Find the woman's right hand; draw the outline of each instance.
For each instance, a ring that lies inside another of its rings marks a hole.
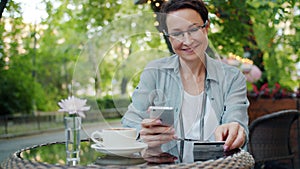
[[[141,124],[142,128],[140,131],[140,139],[144,140],[142,141],[148,144],[148,147],[156,147],[168,142],[174,139],[175,137],[175,130],[172,126],[168,126],[162,125],[162,124],[161,120],[157,119],[144,119]]]

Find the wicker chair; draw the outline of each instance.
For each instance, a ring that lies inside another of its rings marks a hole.
[[[283,110],[270,114],[262,116],[256,119],[250,124],[249,131],[250,131],[249,138],[249,142],[248,146],[250,154],[252,154],[254,158],[255,162],[255,168],[295,168],[294,162],[296,158],[296,154],[292,150],[290,136],[292,124],[296,124],[294,123],[297,122],[297,129],[296,133],[297,143],[299,147],[299,123],[300,112],[296,110]],[[298,146],[298,152],[299,148]]]

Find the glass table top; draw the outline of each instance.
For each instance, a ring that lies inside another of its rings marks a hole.
[[[79,165],[83,166],[96,165],[133,165],[142,164],[146,162],[138,152],[129,156],[116,156],[103,153],[97,151],[90,146],[95,143],[88,141],[82,141],[80,145],[80,161]],[[24,160],[29,160],[29,161],[45,163],[49,164],[66,165],[66,160],[65,143],[61,142],[62,143],[51,143],[34,147],[20,151],[19,156],[21,158]]]
[[[91,147],[95,143],[90,140],[82,140],[80,146],[80,159],[79,166],[116,166],[137,166],[144,167],[148,166],[165,164],[174,165],[181,163],[179,156],[169,154],[169,153],[160,151],[160,148],[151,148],[145,149],[141,152],[128,155],[124,155],[120,156],[104,153]],[[55,143],[49,143],[41,145],[38,145],[20,150],[15,153],[16,158],[25,161],[34,162],[41,164],[45,164],[62,166],[66,166],[66,157],[65,146],[66,146],[64,142],[57,142]],[[217,155],[213,154],[210,156],[210,161],[218,158],[227,157],[240,152],[240,150],[235,150],[230,152],[225,153],[221,151]],[[206,156],[207,156],[207,153],[202,153]],[[201,159],[204,160],[209,160],[209,159]]]

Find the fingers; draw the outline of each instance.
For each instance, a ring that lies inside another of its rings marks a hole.
[[[228,134],[223,136],[223,138],[227,139],[225,141],[224,147],[224,150],[230,150],[231,146],[232,148],[232,143],[235,141],[238,134],[239,128],[239,124],[235,123],[231,123],[227,125],[225,129],[226,130]]]
[[[227,134],[228,132],[229,131],[224,129],[224,125],[221,125],[217,127],[215,131],[215,140],[218,141],[224,141],[225,140],[224,136],[229,135]]]
[[[240,124],[236,122],[232,122],[232,123],[225,124],[218,126],[216,130],[215,131],[215,135],[216,141],[225,141],[224,148],[225,151],[231,150],[237,148],[239,148],[244,144],[245,140],[245,133],[244,129]]]
[[[175,134],[175,130],[173,128],[167,127],[154,127],[150,129],[145,129],[143,128],[140,133],[140,136],[143,141],[144,142],[148,144],[148,147],[154,147],[159,146],[172,140],[173,140],[174,134]]]
[[[149,135],[164,134],[168,135],[173,134],[175,133],[175,129],[173,127],[161,126],[156,126],[154,127],[146,128],[142,128],[140,132],[141,135]]]
[[[234,141],[231,145],[229,149],[231,150],[237,148],[239,148],[244,145],[245,141],[245,139],[246,135],[243,127],[240,127],[238,133],[238,134]]]
[[[161,120],[157,119],[145,119],[141,122],[141,126],[145,128],[149,128],[149,127],[162,125],[162,124]]]
[[[168,142],[172,140],[173,140],[173,136],[171,135],[161,134],[157,134],[159,135],[141,135],[141,139],[144,140],[142,141],[148,144],[148,147],[156,147]]]
[[[168,135],[173,134],[175,133],[175,129],[171,126],[165,126],[161,125],[161,121],[159,120],[148,119],[144,119],[142,122],[142,128],[140,132],[141,135],[152,135],[163,134]]]
[[[175,132],[175,129],[172,127],[166,126],[162,126],[160,120],[150,119],[144,119],[142,122],[142,128],[140,132],[140,137],[143,141],[144,142],[148,144],[148,147],[155,147],[173,140]]]

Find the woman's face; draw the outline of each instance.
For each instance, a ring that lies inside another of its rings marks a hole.
[[[204,25],[204,22],[199,14],[195,11],[191,9],[182,9],[175,11],[171,12],[167,15],[166,22],[168,29],[169,38],[174,51],[178,55],[184,60],[189,61],[194,61],[204,56],[204,53],[208,45],[208,41],[207,34],[208,24],[204,27],[199,27]]]

